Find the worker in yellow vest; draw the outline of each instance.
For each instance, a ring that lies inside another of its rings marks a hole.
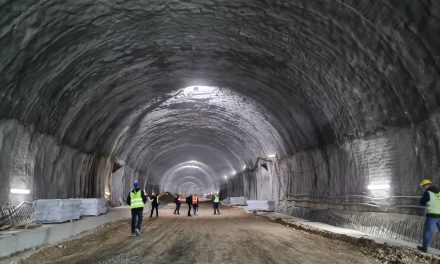
[[[133,185],[133,189],[130,192],[127,198],[127,203],[131,208],[132,219],[131,224],[131,236],[139,236],[140,234],[141,227],[143,214],[143,209],[145,204],[147,200],[147,198],[145,194],[142,190],[139,189],[139,185],[137,181],[135,181]]]
[[[158,209],[160,202],[160,196],[164,195],[163,194],[159,194],[155,195],[154,192],[150,198],[152,203],[151,202],[152,208],[151,207],[150,219],[153,215],[154,210],[156,210],[156,219],[158,216]]]
[[[424,191],[419,203],[423,206],[426,206],[426,217],[424,225],[423,236],[423,246],[417,246],[418,249],[423,252],[427,252],[428,246],[432,233],[434,227],[435,225],[440,232],[440,191],[438,187],[433,185],[431,181],[427,179],[421,180],[420,186]]]
[[[197,213],[198,209],[198,198],[196,194],[195,193],[192,197],[192,201],[193,213],[194,215],[198,215],[195,213]]]
[[[220,202],[220,198],[218,194],[216,192],[212,197],[213,206],[214,210],[214,215],[218,214],[217,213],[217,211],[219,215],[220,213],[219,208]]]

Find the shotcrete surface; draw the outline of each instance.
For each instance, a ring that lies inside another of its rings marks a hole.
[[[264,217],[244,213],[241,209],[226,207],[221,208],[221,215],[212,215],[212,211],[210,206],[202,204],[198,216],[186,217],[187,206],[182,206],[180,215],[173,215],[173,205],[165,206],[160,212],[159,219],[145,217],[141,237],[130,237],[130,228],[128,220],[120,221],[102,228],[92,235],[44,249],[22,263],[130,263],[134,262],[139,263],[302,263],[382,263],[370,255],[368,250],[361,251],[359,245],[325,237],[278,224]],[[394,251],[387,251],[387,255],[394,256],[403,252]],[[431,263],[424,257],[417,259],[418,263]],[[413,262],[398,262],[402,263],[415,263]]]

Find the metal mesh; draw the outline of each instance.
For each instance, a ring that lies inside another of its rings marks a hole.
[[[22,202],[17,205],[13,206],[0,206],[0,227],[2,226],[11,225],[13,226],[18,224],[29,223],[31,222],[31,218],[34,210],[32,206],[32,203],[26,202]]]

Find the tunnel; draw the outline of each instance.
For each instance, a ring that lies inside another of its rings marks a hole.
[[[3,0],[0,4],[0,205],[10,205],[42,199],[104,198],[116,206],[123,206],[135,180],[147,194],[164,192],[202,195],[219,192],[223,198],[244,196],[251,200],[268,200],[276,202],[276,212],[384,236],[419,241],[423,224],[423,209],[419,204],[421,180],[426,178],[440,184],[440,30],[440,2],[429,0],[414,1],[406,0],[358,1],[346,0],[238,1],[196,0],[130,1],[118,0],[44,1]],[[440,248],[440,238],[435,233],[430,245]]]

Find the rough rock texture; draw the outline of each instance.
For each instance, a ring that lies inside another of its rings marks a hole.
[[[222,0],[112,1],[101,0],[50,1],[1,0],[0,6],[0,204],[15,200],[42,198],[103,197],[106,192],[116,204],[124,199],[134,180],[138,180],[148,193],[161,191],[182,192],[209,192],[221,189],[233,196],[245,195],[251,199],[298,199],[301,195],[313,196],[306,206],[314,208],[323,202],[341,207],[353,202],[370,203],[371,198],[395,197],[378,205],[375,210],[415,214],[414,209],[389,209],[390,205],[415,205],[415,199],[394,196],[417,196],[417,182],[424,177],[440,180],[439,166],[440,34],[440,2],[403,0],[364,1],[304,0],[286,1]],[[390,183],[390,191],[371,192],[365,187],[381,183]],[[267,162],[252,169],[255,160],[276,153],[276,162]],[[8,193],[10,188],[29,188],[32,194],[23,196]],[[119,160],[124,161],[124,167],[114,171],[114,163]],[[370,212],[371,205],[361,207]]]

